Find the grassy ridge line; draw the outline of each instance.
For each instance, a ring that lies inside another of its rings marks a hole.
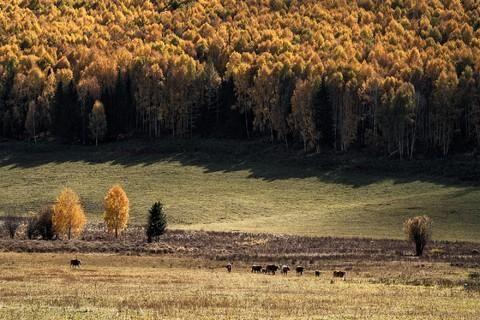
[[[462,159],[402,162],[368,158],[363,155],[353,158],[341,155],[323,155],[305,156],[291,152],[265,152],[258,142],[240,142],[209,140],[175,141],[164,140],[152,143],[139,141],[107,144],[99,148],[83,146],[66,146],[49,143],[35,146],[22,143],[0,143],[0,188],[4,190],[0,198],[0,214],[14,213],[23,214],[53,200],[64,186],[72,187],[80,194],[91,220],[100,222],[102,214],[101,204],[104,194],[110,185],[119,182],[123,184],[132,204],[131,216],[133,224],[143,224],[149,207],[158,199],[165,202],[171,226],[177,228],[215,230],[240,230],[258,232],[290,233],[303,235],[392,238],[403,237],[401,225],[405,218],[414,214],[429,214],[435,219],[435,239],[450,240],[480,241],[480,190],[474,181],[466,182],[462,171],[477,172],[479,162]],[[448,178],[458,166],[458,179]],[[274,144],[269,151],[282,148]]]

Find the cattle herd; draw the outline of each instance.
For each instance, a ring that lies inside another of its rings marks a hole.
[[[275,275],[279,270],[283,276],[287,276],[289,271],[292,269],[287,265],[282,265],[268,264],[264,266],[255,264],[251,266],[251,273],[261,273],[271,275]],[[71,260],[70,261],[70,268],[80,268],[82,262],[76,258]],[[346,275],[346,271],[333,271],[333,278],[341,278],[345,279]],[[305,266],[296,266],[294,269],[297,275],[301,276],[305,271]],[[228,263],[225,267],[229,273],[232,271],[233,265],[232,263]],[[320,277],[321,271],[316,269],[314,272],[315,277]]]
[[[279,270],[282,275],[286,276],[291,269],[288,265],[282,265],[268,264],[264,266],[255,264],[251,266],[251,273],[261,273],[271,275],[275,275]],[[333,271],[333,278],[341,278],[345,279],[346,275],[346,271]],[[294,269],[296,274],[300,276],[304,274],[305,270],[305,266],[296,266]],[[228,263],[225,267],[229,273],[232,271],[232,263]],[[316,269],[314,272],[315,277],[320,277],[321,271]]]

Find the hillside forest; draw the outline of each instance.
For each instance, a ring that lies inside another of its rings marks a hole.
[[[3,0],[0,4],[0,135],[6,138],[34,141],[54,136],[68,143],[96,143],[134,135],[149,138],[169,137],[188,138],[193,136],[244,139],[261,139],[310,152],[364,150],[404,158],[411,158],[420,155],[446,156],[453,153],[474,151],[480,145],[480,3],[474,0],[204,0],[181,2],[158,0]]]

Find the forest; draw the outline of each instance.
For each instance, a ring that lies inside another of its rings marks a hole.
[[[204,0],[181,2],[157,0],[4,0],[0,4],[0,136],[10,139],[35,141],[55,137],[67,143],[90,144],[136,136],[154,139],[162,137],[189,138],[194,136],[242,139],[259,139],[311,152],[366,150],[373,153],[407,159],[421,155],[440,156],[475,151],[480,145],[480,3],[474,0]]]

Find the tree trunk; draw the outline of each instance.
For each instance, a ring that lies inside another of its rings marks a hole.
[[[36,138],[36,130],[35,126],[36,128],[35,115],[35,109],[37,108],[34,108],[33,113],[33,133],[34,141],[35,145],[37,141]]]
[[[417,242],[416,245],[416,256],[418,257],[422,256],[423,252],[423,245],[421,243]]]
[[[245,119],[245,126],[247,135],[247,139],[250,139],[250,135],[248,125],[248,117],[246,108],[244,109]]]

